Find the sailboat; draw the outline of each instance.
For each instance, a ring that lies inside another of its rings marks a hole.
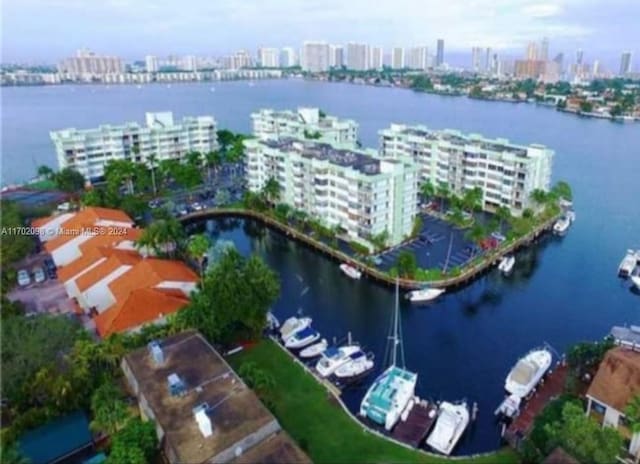
[[[390,356],[390,365],[381,375],[377,377],[366,393],[361,403],[359,414],[383,426],[388,432],[392,429],[405,411],[409,412],[411,401],[414,397],[417,380],[417,374],[404,369],[404,356],[399,317],[399,285],[396,279],[395,305],[387,349]]]

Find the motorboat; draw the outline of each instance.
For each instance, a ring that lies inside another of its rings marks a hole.
[[[435,299],[444,293],[445,293],[445,289],[427,287],[420,289],[411,291],[406,294],[406,298],[413,303],[426,302],[431,301]]]
[[[571,220],[570,219],[566,217],[562,217],[556,221],[553,227],[553,229],[554,233],[558,235],[562,235],[566,233],[568,229],[571,224]]]
[[[314,344],[307,347],[300,351],[299,356],[302,358],[307,358],[307,359],[316,357],[321,355],[328,347],[328,343],[326,339],[323,339],[319,342]]]
[[[391,362],[385,371],[377,377],[367,391],[360,405],[359,415],[383,426],[388,432],[392,429],[404,413],[408,414],[413,404],[418,374],[409,371],[404,368],[404,359],[399,319],[399,283],[396,279],[396,289],[395,308],[392,314],[393,319],[387,346],[387,353]]]
[[[361,351],[359,345],[352,344],[354,345],[347,345],[340,347],[328,347],[322,354],[322,358],[318,360],[315,367],[320,376],[326,378],[333,374],[338,368],[351,360],[351,354]]]
[[[632,275],[630,278],[631,281],[635,287],[639,290],[640,290],[640,275]]]
[[[297,331],[288,337],[285,341],[285,347],[291,349],[300,349],[305,347],[317,341],[320,337],[320,333],[311,327],[307,327],[303,329],[298,331]]]
[[[312,319],[307,317],[298,318],[296,317],[291,317],[285,321],[280,328],[280,333],[282,340],[285,340],[296,332],[310,326],[312,322]]]
[[[552,360],[552,354],[547,348],[540,348],[531,351],[517,362],[508,375],[505,382],[505,390],[509,393],[517,396],[521,398],[527,397],[539,382],[550,367]]]
[[[340,265],[340,267],[341,271],[351,278],[356,280],[361,278],[362,274],[362,272],[353,266],[350,265],[346,263],[344,263]]]
[[[512,394],[505,398],[495,412],[495,415],[501,415],[508,419],[514,418],[519,413],[522,400],[522,398],[516,395]]]
[[[640,250],[636,251],[629,249],[620,264],[618,271],[618,275],[622,277],[630,277],[633,273],[635,269],[640,258]]]
[[[575,222],[576,218],[576,214],[574,210],[568,210],[565,215],[565,216],[570,222],[571,223]]]
[[[426,444],[433,449],[445,455],[450,455],[464,432],[470,421],[470,416],[466,401],[456,404],[448,402],[443,402],[439,407],[438,412],[438,416],[433,430],[426,440]]]
[[[501,272],[505,274],[509,274],[512,270],[515,264],[515,257],[512,255],[507,256],[503,257],[498,266],[498,268]]]
[[[350,360],[335,370],[334,375],[338,380],[350,380],[358,378],[371,371],[375,365],[372,357],[360,350],[350,355]]]

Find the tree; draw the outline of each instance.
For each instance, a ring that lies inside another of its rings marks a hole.
[[[33,238],[25,234],[2,234],[0,237],[0,257],[2,261],[2,273],[3,283],[10,274],[7,272],[9,266],[25,257],[33,250],[34,244]],[[4,200],[0,200],[0,224],[2,228],[6,230],[10,228],[24,226],[24,218],[15,202]],[[14,278],[11,282],[12,286],[16,283]]]
[[[130,416],[127,406],[123,400],[122,393],[112,381],[107,381],[98,387],[93,393],[91,397],[91,408],[93,419],[90,425],[93,431],[102,431],[109,435],[115,434],[126,423]]]
[[[173,257],[180,248],[185,235],[182,225],[175,217],[167,217],[166,218],[154,220],[149,226],[145,228],[140,237],[136,243],[136,247],[141,248],[145,248],[153,250],[157,254],[161,254],[165,253]]]
[[[217,131],[217,139],[222,151],[226,151],[230,145],[234,142],[235,138],[234,133],[226,129],[222,129]]]
[[[273,271],[257,256],[252,256],[248,259],[241,256],[233,247],[226,250],[215,264],[209,267],[201,284],[200,291],[193,294],[190,304],[176,316],[176,324],[181,328],[197,328],[211,341],[224,344],[230,343],[240,338],[253,339],[260,335],[266,322],[266,314],[280,293],[280,285],[277,274]]]
[[[540,207],[546,204],[549,199],[548,193],[541,189],[536,189],[531,192],[530,197],[533,202],[539,207]]]
[[[495,213],[500,222],[499,223],[499,228],[502,232],[504,222],[508,222],[510,221],[512,217],[510,209],[504,206],[499,206],[501,207],[498,207]]]
[[[447,184],[445,183],[439,183],[436,190],[436,194],[440,199],[441,200],[440,209],[442,212],[444,209],[444,201],[450,198],[451,193]]]
[[[580,104],[580,111],[584,113],[589,113],[593,111],[593,105],[591,102],[587,101],[582,101]]]
[[[573,197],[572,196],[572,190],[569,184],[565,181],[558,181],[554,187],[553,187],[552,191],[557,196],[566,200],[571,201]]]
[[[12,444],[11,446],[0,445],[0,456],[2,464],[31,464],[31,460],[22,454],[16,444]]]
[[[632,435],[632,442],[639,439],[637,437],[640,432],[640,394],[636,394],[625,408],[624,413],[630,430]],[[636,464],[639,460],[640,456],[640,451],[636,451]]]
[[[421,216],[420,215],[416,215],[412,228],[411,236],[415,236],[419,235],[422,230],[423,226],[423,220]]]
[[[396,266],[400,277],[413,278],[417,269],[417,261],[414,253],[408,250],[402,250],[399,254],[397,260]]]
[[[421,184],[420,188],[420,192],[422,196],[424,201],[426,201],[430,199],[435,195],[436,191],[436,190],[433,184],[428,180],[426,180]]]
[[[211,179],[211,170],[217,171],[217,168],[221,165],[222,161],[222,154],[218,151],[211,151],[205,154],[205,160],[207,168],[207,178],[210,183]]]
[[[464,209],[470,214],[480,209],[483,196],[482,190],[478,186],[473,188],[465,191],[461,202]]]
[[[190,237],[187,246],[187,252],[191,258],[195,260],[198,263],[201,279],[204,271],[203,266],[204,262],[204,258],[210,246],[210,242],[208,237],[203,234],[197,234]]]
[[[84,192],[80,200],[82,205],[87,206],[97,206],[101,207],[104,206],[108,206],[105,200],[104,190],[100,189],[94,187]]]
[[[484,227],[480,223],[476,223],[465,235],[466,238],[473,242],[477,244],[485,237],[487,233]]]
[[[225,205],[229,202],[231,198],[230,194],[228,190],[223,188],[219,188],[214,198],[214,199],[217,205],[222,206],[220,205]]]
[[[271,374],[259,368],[255,362],[244,362],[238,370],[238,374],[245,382],[248,386],[262,396],[266,396],[272,392],[275,386],[275,380]]]
[[[268,203],[274,205],[278,202],[280,195],[281,191],[281,187],[279,183],[275,178],[272,177],[267,180],[262,190],[262,194]]]
[[[148,158],[147,160],[147,164],[151,173],[151,178],[154,198],[157,194],[156,170],[158,166],[157,158],[155,154],[151,154]]]
[[[428,91],[433,89],[433,84],[431,80],[428,76],[424,75],[418,75],[413,78],[410,86],[413,90],[422,91]]]
[[[57,188],[65,192],[71,193],[75,193],[83,189],[85,184],[85,179],[83,175],[77,171],[69,167],[67,167],[54,174],[53,179]]]
[[[119,430],[112,438],[112,445],[111,452],[106,462],[109,464],[119,464],[125,462],[131,464],[146,464],[152,461],[157,452],[158,442],[154,423],[150,421],[143,421],[137,417],[129,420],[124,427]]]
[[[45,165],[42,165],[38,167],[37,172],[38,176],[48,180],[52,180],[54,177],[54,172],[50,167]]]
[[[131,195],[135,193],[135,189],[134,180],[140,168],[133,161],[125,159],[115,159],[108,161],[104,169],[104,176],[109,190],[113,192],[118,192],[121,186],[125,186],[127,193]]]
[[[389,233],[387,229],[377,234],[373,235],[369,237],[369,241],[373,244],[378,251],[383,249],[387,246],[387,242],[389,238]]]

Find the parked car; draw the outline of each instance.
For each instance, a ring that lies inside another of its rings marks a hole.
[[[204,208],[203,207],[199,202],[195,202],[191,204],[192,209],[195,211],[200,211]]]
[[[34,267],[32,271],[35,283],[40,283],[44,281],[46,278],[44,271],[42,267]]]
[[[49,270],[56,270],[56,266],[52,258],[50,257],[46,257],[43,263],[46,269]]]
[[[28,272],[23,269],[18,271],[17,276],[18,285],[21,286],[26,286],[30,284],[31,283],[31,279]]]

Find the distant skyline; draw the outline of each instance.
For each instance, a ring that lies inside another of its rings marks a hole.
[[[373,9],[369,0],[300,0],[273,0],[269,2],[254,0],[231,0],[216,2],[201,0],[184,0],[180,2],[169,0],[104,0],[96,3],[83,0],[4,0],[2,15],[2,62],[40,62],[53,63],[74,53],[76,49],[87,47],[100,54],[117,55],[127,60],[140,59],[149,54],[161,56],[190,54],[209,56],[226,54],[243,47],[254,53],[258,47],[299,47],[304,40],[324,40],[331,43],[363,42],[389,49],[394,46],[428,45],[431,54],[435,54],[437,38],[445,39],[445,57],[470,53],[473,46],[490,47],[500,53],[516,56],[523,54],[527,42],[549,37],[551,57],[561,50],[570,60],[577,49],[584,49],[585,61],[597,59],[615,68],[623,51],[632,51],[635,69],[640,55],[640,31],[636,23],[640,14],[640,3],[631,0],[451,0],[444,2],[433,0],[399,0],[377,3]]]

